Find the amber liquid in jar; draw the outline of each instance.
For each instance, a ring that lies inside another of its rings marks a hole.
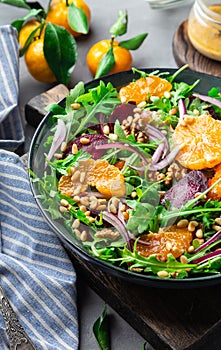
[[[196,0],[190,12],[188,22],[188,35],[191,42],[195,49],[205,56],[214,60],[221,61],[221,3],[208,0]]]

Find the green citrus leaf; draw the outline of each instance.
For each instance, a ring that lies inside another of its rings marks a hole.
[[[95,79],[99,78],[104,75],[109,73],[114,66],[115,64],[115,60],[113,51],[113,47],[111,46],[109,50],[107,52],[102,58],[98,65],[98,67],[95,75]]]
[[[120,10],[118,14],[118,18],[116,22],[116,23],[113,24],[109,32],[115,37],[123,35],[127,32],[128,16],[127,12],[125,13],[124,13],[121,11]]]
[[[30,6],[27,4],[25,0],[0,0],[1,3],[3,3],[17,7],[25,8],[30,9]]]
[[[78,33],[87,34],[89,30],[89,26],[87,18],[85,14],[81,9],[77,7],[73,4],[72,3],[69,7],[68,12],[68,22],[71,28]]]
[[[109,331],[108,327],[107,314],[106,305],[105,305],[101,316],[96,320],[93,326],[93,332],[98,343],[100,350],[110,350],[110,342]]]
[[[70,79],[70,76],[75,66],[78,57],[77,50],[77,45],[75,40],[73,36],[64,28],[60,26],[50,23],[48,23],[45,29],[44,42],[44,51],[45,57],[58,82],[67,85]]]
[[[23,25],[26,20],[32,17],[36,17],[38,15],[42,12],[42,9],[37,9],[39,10],[33,9],[31,10],[30,10],[28,14],[23,17],[18,19],[11,23],[11,25],[15,27],[17,29],[18,33],[19,33]]]
[[[38,2],[29,1],[31,2],[27,1],[26,2],[27,4],[30,8],[35,9],[43,9],[42,5]]]
[[[135,50],[139,48],[145,39],[147,37],[148,33],[138,34],[137,36],[125,41],[120,42],[119,45],[120,46],[128,50]]]

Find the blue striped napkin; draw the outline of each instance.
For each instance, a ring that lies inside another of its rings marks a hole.
[[[74,268],[66,252],[58,238],[45,221],[40,212],[32,195],[27,173],[20,159],[16,154],[0,149],[0,252],[0,282],[7,296],[23,327],[38,350],[78,350],[78,324],[76,300],[76,276]],[[8,343],[3,320],[0,314],[0,349],[8,349]]]
[[[17,31],[10,25],[0,26],[0,149],[4,149],[14,151],[24,142],[24,136],[22,124],[18,106],[19,76],[19,61],[18,48]]]

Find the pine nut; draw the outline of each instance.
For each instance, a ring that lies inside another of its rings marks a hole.
[[[85,197],[81,197],[80,199],[80,203],[86,206],[90,205],[89,204],[89,199],[86,195]]]
[[[76,231],[74,231],[77,237],[80,237],[81,236],[81,232],[77,229],[74,230]]]
[[[194,251],[194,246],[190,246],[188,249],[188,251],[189,253],[193,253]]]
[[[58,159],[62,159],[62,154],[56,153],[54,154],[54,158]]]
[[[80,224],[80,220],[79,219],[75,219],[72,224],[72,228],[75,229],[79,228]]]
[[[84,242],[85,241],[87,240],[87,233],[84,229],[84,232],[83,230],[80,236],[80,240]]]
[[[65,199],[61,199],[60,202],[61,205],[65,207],[68,207],[69,206],[69,202]]]
[[[180,262],[183,264],[187,264],[188,262],[188,260],[186,256],[185,255],[181,255],[180,258]]]
[[[165,278],[169,276],[167,275],[169,275],[167,271],[163,270],[159,271],[158,270],[157,275],[158,277]]]
[[[83,145],[87,145],[90,144],[90,139],[89,139],[85,137],[81,137],[80,139],[80,143]]]
[[[202,229],[198,229],[195,234],[197,238],[203,238],[203,233]]]
[[[80,205],[79,209],[83,212],[85,213],[87,210],[85,205]]]
[[[117,209],[115,205],[114,204],[110,204],[109,208],[111,213],[116,214],[117,213]]]
[[[65,152],[67,148],[67,146],[66,142],[62,142],[61,147],[60,148],[61,152]]]
[[[67,212],[68,208],[67,210],[67,207],[61,205],[59,208],[60,212],[63,213]]]
[[[103,128],[103,132],[105,135],[109,135],[110,134],[110,130],[109,125],[105,124]]]
[[[86,177],[86,173],[85,172],[81,172],[80,177],[80,182],[83,183],[84,183],[85,177]]]
[[[187,219],[182,219],[177,223],[177,227],[182,228],[183,228],[187,227],[189,223]]]
[[[220,229],[221,231],[221,226],[217,225],[212,225],[212,229],[218,232]]]
[[[220,226],[221,226],[221,218],[216,218],[215,221],[216,224]]]
[[[166,248],[169,252],[172,248],[172,246],[171,242],[167,242],[166,244]]]
[[[90,202],[90,208],[92,209],[96,209],[96,208],[98,204],[97,200],[95,201],[96,200]]]
[[[164,97],[169,99],[171,97],[171,93],[169,91],[165,91],[164,93]]]
[[[101,204],[97,206],[97,210],[101,211],[106,209],[106,205],[102,204]]]
[[[117,141],[118,137],[116,134],[112,133],[109,134],[109,139],[112,141]]]
[[[74,155],[78,153],[78,148],[76,144],[73,144],[72,147],[72,154]]]
[[[197,226],[198,226],[198,222],[196,221],[190,221],[188,225],[188,231],[193,232],[194,232]]]
[[[78,203],[80,201],[80,197],[76,195],[73,197],[73,200]]]
[[[80,103],[73,103],[72,102],[71,107],[73,110],[77,110],[81,107]]]
[[[79,179],[79,178],[81,174],[79,170],[76,170],[71,177],[72,182],[74,182]]]
[[[142,101],[136,106],[140,109],[141,109],[145,107],[146,105],[146,101]]]

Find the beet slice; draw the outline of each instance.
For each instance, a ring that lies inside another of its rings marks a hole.
[[[192,170],[192,171],[185,175],[185,177],[180,180],[167,191],[164,196],[161,202],[161,204],[165,205],[167,200],[168,201],[169,201],[171,206],[176,208],[180,208],[183,205],[189,200],[194,198],[196,193],[203,192],[208,188],[207,178],[205,176],[201,171],[196,170]]]
[[[95,146],[104,144],[108,143],[108,139],[106,136],[98,134],[87,134],[80,136],[70,142],[66,150],[63,155],[63,158],[65,158],[70,154],[72,153],[72,145],[75,144],[77,145],[79,151],[81,148],[83,152],[87,152],[91,154],[94,159],[97,159],[101,157],[106,151],[107,150],[97,150],[95,147]],[[90,142],[87,144],[82,144],[80,140],[83,138],[89,139]]]

